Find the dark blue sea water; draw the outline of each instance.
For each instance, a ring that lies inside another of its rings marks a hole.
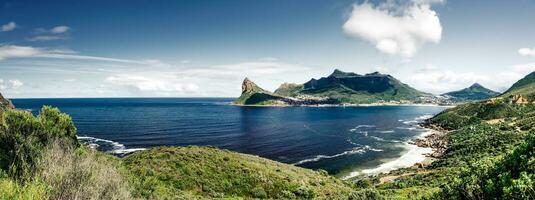
[[[119,154],[151,147],[165,145],[171,146],[208,145],[263,157],[308,168],[326,170],[333,174],[346,175],[353,171],[376,168],[389,162],[399,162],[399,157],[408,155],[414,148],[408,145],[407,141],[428,131],[417,126],[418,122],[445,109],[444,107],[428,106],[386,106],[364,107],[289,107],[285,108],[251,107],[241,107],[229,105],[233,99],[219,98],[105,98],[101,99],[13,99],[15,106],[22,109],[28,109],[37,114],[44,104],[54,106],[71,115],[78,129],[78,134],[81,140],[90,143],[101,150]]]

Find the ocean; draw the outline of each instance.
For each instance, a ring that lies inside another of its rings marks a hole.
[[[194,145],[211,146],[259,156],[286,163],[312,169],[323,169],[334,175],[345,178],[363,173],[377,173],[408,166],[423,159],[422,153],[429,153],[431,149],[421,148],[409,144],[408,140],[428,134],[430,130],[419,127],[418,123],[445,109],[439,106],[376,106],[354,107],[244,107],[230,105],[233,99],[227,98],[67,98],[63,99],[12,99],[14,105],[20,109],[25,109],[37,114],[43,105],[50,105],[59,108],[72,117],[78,130],[79,140],[102,151],[122,156],[135,151],[157,146],[183,146]]]

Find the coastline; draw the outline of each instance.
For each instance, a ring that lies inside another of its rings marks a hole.
[[[427,130],[426,131],[405,143],[407,151],[397,158],[381,164],[374,168],[360,170],[351,172],[347,175],[341,178],[343,180],[348,180],[363,175],[367,176],[388,173],[397,169],[410,168],[425,168],[435,160],[442,156],[447,148],[447,143],[446,136],[448,132],[437,126],[429,122],[429,118],[417,126]]]
[[[254,105],[236,104],[232,102],[228,105],[243,107],[274,107],[278,108],[285,107],[366,107],[387,106],[425,106],[446,107],[454,107],[457,105],[452,105],[430,104],[419,104],[415,103],[411,104],[403,104],[385,103],[381,103],[359,104],[325,104],[303,105],[284,105],[280,104],[266,105]]]

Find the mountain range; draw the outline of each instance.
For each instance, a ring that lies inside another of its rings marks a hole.
[[[242,82],[242,94],[234,103],[237,105],[270,105],[274,106],[295,105],[344,104],[373,104],[377,103],[400,104],[420,103],[449,104],[469,101],[482,100],[499,95],[500,94],[484,87],[477,83],[465,89],[458,91],[443,94],[446,98],[438,97],[429,93],[420,91],[402,82],[390,75],[377,72],[362,75],[351,72],[345,72],[337,69],[329,76],[318,79],[312,79],[302,84],[288,83],[283,83],[279,88],[272,92],[263,89],[247,78]]]

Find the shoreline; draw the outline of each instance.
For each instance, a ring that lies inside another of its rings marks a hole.
[[[405,143],[408,150],[399,157],[383,163],[374,168],[364,169],[351,172],[347,175],[340,178],[343,180],[349,180],[356,177],[364,175],[366,176],[382,174],[387,174],[395,170],[407,168],[424,168],[432,163],[436,159],[442,156],[447,148],[447,141],[445,137],[448,132],[432,124],[427,119],[417,126],[427,130],[426,131]]]
[[[454,107],[457,105],[452,105],[430,104],[402,104],[382,103],[360,104],[326,104],[304,105],[274,105],[247,105],[230,103],[229,105],[241,107],[272,107],[276,108],[291,107],[369,107],[390,106],[415,106],[421,107],[425,106],[434,107]]]

